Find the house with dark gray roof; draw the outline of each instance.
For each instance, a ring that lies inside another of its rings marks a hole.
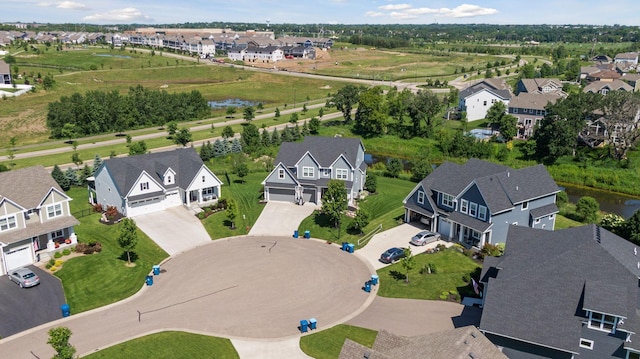
[[[466,111],[466,117],[468,122],[479,120],[485,118],[488,110],[496,101],[503,101],[507,106],[512,95],[508,86],[504,80],[500,79],[486,79],[459,92],[459,111]]]
[[[66,195],[44,167],[36,166],[4,172],[0,173],[0,274],[8,273],[10,270],[32,264],[38,261],[38,257],[43,253],[48,258],[51,252],[61,245],[73,245],[78,242],[73,227],[80,222],[71,214],[69,202],[73,199]]]
[[[468,359],[472,358],[479,359],[508,359],[505,355],[479,331],[473,325],[414,337],[402,337],[384,330],[379,331],[371,349],[347,338],[340,352],[339,359],[392,359],[396,358],[411,359]]]
[[[205,166],[201,158],[193,148],[182,148],[171,151],[152,153],[105,160],[95,173],[94,180],[94,190],[90,192],[90,202],[102,204],[103,208],[114,205],[121,214],[129,217],[147,213],[160,211],[166,208],[183,205],[187,207],[197,207],[216,203],[221,194],[221,187],[222,183],[212,171]]]
[[[503,352],[511,359],[568,358],[601,359],[606,358],[640,358],[640,342],[636,334],[640,329],[640,290],[638,284],[640,276],[640,250],[638,246],[595,225],[589,225],[555,231],[547,231],[517,226],[510,227],[504,255],[498,258],[490,257],[485,258],[480,280],[484,287],[483,311],[479,328],[493,343],[503,348]]]
[[[328,180],[337,179],[345,182],[348,200],[352,204],[364,188],[367,166],[364,160],[365,147],[359,138],[306,136],[302,142],[288,142],[282,143],[275,161],[276,165],[263,182],[264,188],[264,200],[269,201],[282,201],[298,203],[310,202],[319,204],[323,195],[327,188]]]
[[[442,238],[457,242],[469,247],[481,248],[486,244],[506,243],[507,231],[512,226],[522,226],[550,230],[554,229],[555,215],[558,211],[556,204],[556,195],[560,190],[543,165],[539,165],[517,169],[477,159],[471,159],[462,165],[445,161],[419,183],[413,189],[403,201],[405,209],[405,222],[420,222],[426,226],[428,230],[440,233]]]

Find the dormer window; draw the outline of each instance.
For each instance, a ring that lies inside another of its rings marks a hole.
[[[170,176],[167,176],[167,183],[172,183],[172,176],[168,175]]]
[[[141,183],[140,184],[140,190],[143,191],[144,191],[149,189],[149,182],[143,182]]]
[[[59,203],[52,205],[46,207],[47,213],[47,218],[52,218],[57,217],[62,215],[62,205]]]
[[[420,204],[424,204],[425,200],[425,193],[422,191],[418,191],[417,203],[418,202]]]
[[[284,169],[279,169],[278,172],[278,178],[280,179],[284,179],[285,177],[285,173]]]
[[[603,331],[610,332],[615,328],[616,322],[616,317],[609,315],[596,312],[591,312],[588,326],[589,328]]]
[[[445,206],[452,208],[454,207],[454,196],[447,194],[443,193],[442,196],[442,204]]]
[[[466,214],[467,214],[468,210],[468,201],[463,199],[462,199],[460,203],[460,212]]]

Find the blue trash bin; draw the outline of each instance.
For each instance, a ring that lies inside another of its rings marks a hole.
[[[63,317],[67,317],[70,316],[70,306],[66,303],[60,306],[62,314]]]
[[[371,283],[372,285],[376,285],[378,284],[379,276],[377,275],[372,275],[371,278]]]
[[[310,318],[309,321],[309,329],[313,330],[317,329],[317,322],[316,318]]]
[[[299,236],[298,230],[294,230],[293,238],[298,238]]]
[[[153,268],[153,274],[155,275],[159,275],[160,273],[160,266],[158,265],[154,265]]]
[[[308,321],[305,319],[304,319],[300,321],[300,330],[303,334],[304,333],[308,331]]]
[[[353,243],[348,243],[347,248],[349,253],[354,253],[354,247],[355,247]]]
[[[348,242],[342,242],[342,251],[346,251],[348,250],[347,245],[348,247]]]
[[[307,239],[311,238],[310,237],[310,232],[311,231],[307,230],[304,232],[304,237]]]
[[[366,292],[371,292],[371,283],[372,282],[368,281],[366,283],[365,281],[364,290]]]
[[[149,275],[147,275],[146,278],[146,285],[149,286],[153,285],[153,276]]]

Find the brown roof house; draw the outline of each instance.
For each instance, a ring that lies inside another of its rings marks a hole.
[[[5,62],[2,60],[0,60],[0,84],[11,85],[11,80],[10,65]]]
[[[37,166],[0,173],[0,274],[8,273],[10,270],[37,262],[39,257],[44,254],[46,258],[59,247],[76,245],[77,239],[73,227],[80,222],[71,214],[69,204],[72,199],[64,193],[45,168],[41,166]]]
[[[612,81],[596,81],[592,82],[583,88],[583,92],[588,92],[599,93],[605,95],[611,91],[621,90],[629,92],[634,91],[634,88],[626,82],[617,79]]]
[[[553,104],[563,97],[564,92],[560,91],[561,92],[539,93],[520,92],[517,96],[513,97],[509,103],[508,109],[508,113],[517,118],[517,126],[518,132],[516,137],[525,139],[533,135],[535,126],[543,119],[546,113],[545,107],[549,104]]]
[[[413,337],[404,337],[395,335],[382,329],[378,334],[372,348],[367,347],[350,340],[346,339],[338,359],[394,359],[398,358],[407,359],[468,359],[472,358],[479,359],[507,359],[507,357],[479,331],[473,325],[450,330]]]

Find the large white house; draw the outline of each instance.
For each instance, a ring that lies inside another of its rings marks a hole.
[[[105,160],[96,172],[94,182],[94,188],[90,190],[90,198],[92,203],[100,203],[103,207],[112,206],[116,207],[120,213],[128,217],[159,211],[167,208],[183,205],[188,206],[199,206],[214,203],[220,196],[222,183],[211,170],[206,167],[194,148],[184,148],[171,151],[146,154]]]
[[[489,108],[498,101],[503,101],[507,108],[511,97],[511,93],[503,79],[486,79],[481,82],[467,88],[459,92],[459,110],[466,112],[466,117],[468,122],[484,119]]]

